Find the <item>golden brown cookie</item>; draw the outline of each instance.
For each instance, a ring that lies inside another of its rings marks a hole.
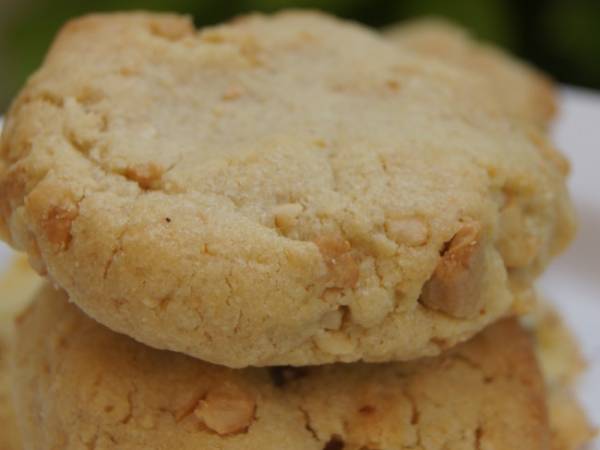
[[[552,450],[575,450],[580,448],[597,434],[595,429],[590,423],[578,402],[572,386],[585,367],[585,362],[581,354],[577,343],[570,331],[563,322],[557,311],[551,308],[548,303],[540,302],[533,314],[529,319],[528,324],[533,331],[535,345],[538,358],[547,387],[549,417],[552,434]]]
[[[8,368],[8,343],[4,336],[0,336],[0,449],[5,450],[19,450],[22,448],[15,415],[12,405],[11,396],[11,386]]]
[[[68,302],[65,295],[46,286],[32,306],[19,320],[15,357],[16,400],[26,449],[59,448],[66,450],[80,448],[133,450],[138,449],[284,449],[347,450],[391,448],[454,449],[546,449],[550,436],[546,413],[544,385],[528,334],[513,320],[500,321],[473,339],[438,357],[409,363],[368,364],[358,363],[296,368],[261,368],[234,370],[205,363],[177,353],[155,350],[97,324]]]
[[[429,18],[400,24],[388,28],[385,33],[387,37],[405,49],[414,51],[418,54],[428,56],[478,74],[486,80],[493,94],[512,116],[544,128],[549,124],[557,109],[556,92],[550,79],[533,67],[509,55],[498,48],[475,40],[464,30],[458,26],[442,19],[433,19]]]
[[[570,239],[574,222],[564,183],[565,171],[545,137],[529,132],[505,114],[480,80],[462,71],[401,50],[371,30],[319,14],[295,12],[252,17],[196,32],[187,18],[169,15],[137,14],[93,15],[68,23],[56,39],[41,69],[32,77],[11,108],[1,142],[0,220],[12,245],[27,250],[36,267],[69,293],[71,300],[99,322],[152,346],[183,352],[208,361],[234,367],[281,364],[304,365],[330,362],[407,360],[440,353],[517,309],[532,279]]]
[[[12,391],[8,369],[9,351],[13,329],[13,320],[16,314],[21,311],[41,284],[41,280],[28,265],[25,257],[21,256],[15,258],[8,271],[0,276],[0,450],[20,450],[22,447],[10,396]]]
[[[572,336],[555,312],[544,303],[540,303],[533,316],[528,322],[528,326],[534,333],[536,353],[540,362],[546,386],[551,434],[551,449],[556,450],[577,450],[594,435],[594,431],[577,402],[571,390],[573,382],[584,366],[583,359]],[[17,311],[21,310],[31,297],[31,292],[40,287],[40,280],[28,266],[24,258],[20,257],[15,259],[8,272],[0,278],[0,296],[3,305],[11,304],[11,308],[5,308],[0,316],[0,326],[2,333],[0,340],[0,422],[2,425],[0,435],[0,450],[18,450],[22,448],[10,399],[10,386],[7,369],[7,345],[9,341],[12,318]],[[302,373],[302,370],[280,368],[272,372],[277,383],[284,383],[295,374]]]
[[[9,339],[12,334],[13,318],[22,311],[43,283],[43,279],[36,274],[29,264],[25,255],[18,255],[13,257],[6,271],[0,275],[0,338],[5,340]]]

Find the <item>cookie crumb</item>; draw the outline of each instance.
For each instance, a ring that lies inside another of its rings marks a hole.
[[[237,386],[230,384],[226,384],[211,391],[209,391],[205,398],[200,401],[194,411],[194,416],[202,422],[206,427],[220,435],[228,435],[240,433],[246,431],[254,419],[256,404],[249,394],[243,391]]]
[[[296,223],[298,216],[302,213],[303,209],[302,205],[298,203],[288,203],[282,204],[276,206],[273,211],[275,225],[282,230],[286,231],[292,228]]]
[[[157,37],[159,37],[171,41],[176,41],[191,35],[195,32],[193,24],[186,18],[182,17],[163,17],[159,20],[151,20],[148,25],[149,32]]]
[[[42,222],[42,227],[45,232],[47,239],[54,245],[63,250],[67,249],[72,239],[71,230],[72,223],[78,215],[78,211],[75,207],[71,206],[66,207],[57,205],[50,208]]]
[[[357,288],[355,300],[349,305],[353,321],[354,322],[366,328],[374,327],[382,322],[394,309],[394,303],[391,296],[385,288],[377,286],[371,286],[373,287]]]
[[[400,245],[406,245],[415,247],[424,245],[427,243],[429,235],[429,231],[427,226],[422,219],[415,217],[407,217],[399,215],[390,214],[385,223],[385,228],[386,232],[390,238]]]
[[[351,246],[348,241],[339,236],[331,235],[318,236],[314,241],[318,247],[326,264],[329,271],[330,280],[334,287],[351,288],[355,286],[359,277],[359,268],[357,263],[351,252]]]
[[[356,342],[344,333],[339,331],[323,331],[314,337],[314,340],[317,347],[324,352],[334,355],[342,356],[350,354],[356,350]]]
[[[524,206],[519,204],[514,195],[508,192],[504,193],[506,200],[500,212],[501,227],[497,243],[497,247],[508,269],[516,269],[526,267],[534,263],[535,259],[538,255],[542,246],[539,237],[528,231],[528,218],[524,210]]]
[[[137,183],[141,189],[146,190],[152,189],[161,179],[163,172],[162,167],[152,162],[148,163],[127,167],[124,173],[125,177]]]

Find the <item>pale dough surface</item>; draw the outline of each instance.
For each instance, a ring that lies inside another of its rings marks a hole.
[[[8,369],[10,348],[13,331],[13,322],[16,315],[25,308],[28,302],[32,299],[33,295],[42,284],[42,280],[29,266],[24,256],[17,256],[9,268],[0,278],[0,450],[22,450],[21,440],[18,431],[17,423],[12,405],[11,396],[12,391]]]
[[[528,322],[528,328],[533,331],[535,351],[540,361],[546,387],[551,435],[551,449],[556,450],[576,450],[593,436],[594,432],[572,393],[572,385],[584,364],[575,341],[556,313],[541,302],[536,309],[536,313]],[[22,256],[15,260],[10,269],[0,280],[0,296],[3,305],[10,304],[10,308],[4,309],[0,317],[0,325],[3,330],[7,331],[14,316],[31,300],[33,290],[39,289],[41,281],[29,267]],[[0,428],[0,449],[5,450],[22,450],[22,446],[9,396],[11,391],[6,362],[7,355],[5,346],[0,353]],[[279,369],[270,374],[276,377],[270,379],[280,385],[297,375],[303,376],[303,372]],[[405,364],[413,370],[400,370],[408,376],[416,377],[418,373],[425,373],[430,370],[437,371],[435,364],[423,364],[421,370],[418,363]],[[104,344],[109,347],[111,341],[121,342],[126,339],[104,330],[98,333],[113,336]],[[137,354],[145,354],[160,353],[131,343]],[[450,375],[458,370],[450,357],[447,362]],[[49,298],[40,301],[47,301],[54,297],[59,297],[59,302],[63,302],[65,297],[51,291]],[[12,332],[6,332],[0,342],[8,344]],[[166,352],[163,357],[169,360],[182,358]],[[351,366],[346,366],[339,379],[345,378],[343,372],[353,373]],[[394,387],[392,381],[389,388],[403,390],[410,384]],[[518,339],[522,340],[522,332],[513,330]],[[77,357],[90,358],[84,354],[77,352]],[[421,386],[424,390],[432,381],[428,381]],[[438,389],[432,388],[432,394],[439,395]],[[89,324],[91,330],[103,328]],[[366,376],[370,376],[363,366],[362,373]],[[406,396],[400,395],[399,401],[406,400]],[[511,336],[505,336],[504,332],[502,338],[515,339]],[[462,348],[475,345],[466,343]],[[87,370],[82,367],[85,379]],[[141,378],[141,384],[145,382],[145,376]],[[497,343],[486,344],[495,347]],[[354,401],[363,401],[359,397]],[[365,379],[360,384],[366,385]],[[236,404],[230,406],[235,410]],[[96,367],[90,364],[90,369]],[[146,370],[144,365],[140,370]],[[461,351],[461,355],[468,355]],[[82,360],[81,364],[88,364]],[[384,412],[382,418],[388,413]],[[122,344],[116,347],[122,348]]]
[[[154,347],[179,351],[213,363],[236,367],[282,364],[305,365],[331,362],[408,360],[436,354],[466,339],[494,321],[522,309],[531,281],[572,237],[573,217],[564,182],[569,166],[541,132],[505,113],[480,77],[402,50],[372,30],[315,13],[288,12],[272,16],[250,16],[219,27],[196,31],[184,16],[141,14],[93,15],[68,23],[58,35],[41,69],[31,78],[8,113],[0,147],[0,231],[13,246],[27,250],[36,268],[68,292],[72,301],[101,323]]]
[[[404,49],[412,50],[419,54],[428,56],[478,74],[483,77],[500,104],[504,106],[508,112],[516,118],[533,124],[545,128],[557,111],[556,93],[552,81],[545,75],[526,63],[515,58],[498,48],[476,40],[465,30],[454,24],[441,19],[432,18],[411,21],[393,26],[384,31],[386,36]]]
[[[532,315],[528,319],[530,327],[533,333],[536,351],[547,388],[548,407],[552,436],[552,450],[572,450],[580,448],[597,434],[597,430],[587,419],[585,413],[578,402],[573,388],[578,377],[585,368],[585,362],[582,356],[577,342],[556,311],[544,302],[540,302]]]
[[[26,450],[57,448],[65,450],[84,448],[129,450],[140,449],[273,449],[356,450],[366,448],[452,450],[498,449],[547,450],[551,436],[546,410],[545,389],[529,336],[515,320],[500,321],[471,340],[438,357],[407,363],[369,364],[359,363],[297,368],[257,368],[234,370],[209,364],[175,353],[151,349],[94,322],[66,300],[65,295],[47,286],[19,321],[16,342],[14,376],[17,410]]]

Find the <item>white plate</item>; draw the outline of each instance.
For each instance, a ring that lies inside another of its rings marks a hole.
[[[566,321],[579,339],[589,366],[579,385],[579,396],[595,425],[600,425],[600,170],[600,94],[583,90],[568,88],[562,91],[561,112],[553,134],[555,142],[562,151],[567,154],[572,164],[572,172],[569,184],[579,217],[579,228],[577,238],[571,247],[553,263],[540,282],[543,293],[562,311]],[[600,437],[589,448],[595,450],[600,450]]]
[[[600,94],[566,87],[562,92],[561,112],[553,133],[556,144],[568,155],[573,167],[570,183],[571,191],[579,214],[580,226],[578,237],[570,249],[555,262],[543,277],[540,284],[543,292],[563,313],[567,322],[580,340],[583,351],[589,363],[589,368],[579,384],[579,395],[594,424],[600,424],[600,236],[600,116]],[[0,242],[0,271],[5,270],[10,254],[10,250]],[[590,446],[590,450],[600,450],[600,437]]]

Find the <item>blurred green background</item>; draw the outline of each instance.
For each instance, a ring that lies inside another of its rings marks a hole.
[[[600,0],[353,0],[236,0],[228,1],[206,0],[0,0],[0,111],[4,110],[27,77],[39,64],[55,32],[69,18],[92,11],[139,9],[180,11],[193,15],[198,26],[212,24],[249,11],[272,11],[288,7],[317,8],[378,27],[425,15],[445,16],[462,24],[478,37],[494,42],[531,61],[562,82],[600,89]]]

